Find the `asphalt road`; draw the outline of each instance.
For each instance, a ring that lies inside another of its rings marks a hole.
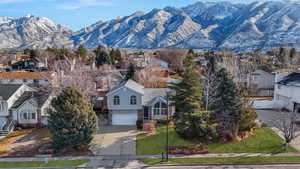
[[[145,169],[300,169],[300,164],[285,164],[283,165],[211,165],[193,166],[160,166],[146,167],[142,167]]]

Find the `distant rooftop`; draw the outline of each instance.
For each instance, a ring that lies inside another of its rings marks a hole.
[[[297,86],[300,87],[300,73],[292,72],[294,73],[291,73],[283,78],[283,80],[279,81],[278,84],[293,86]]]
[[[14,71],[10,72],[0,72],[0,79],[42,79],[49,78],[51,77],[51,73],[49,72],[35,72],[19,71]]]

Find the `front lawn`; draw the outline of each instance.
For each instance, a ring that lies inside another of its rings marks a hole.
[[[146,164],[150,165],[167,164],[182,164],[182,165],[186,164],[190,165],[197,164],[252,164],[273,163],[277,163],[296,162],[300,162],[300,156],[271,156],[265,157],[259,156],[257,157],[217,157],[197,158],[171,158],[170,157],[169,162],[161,162],[161,159],[147,159],[141,160]]]
[[[50,161],[47,163],[39,161],[35,161],[17,162],[0,162],[0,168],[29,168],[46,167],[75,167],[89,162],[89,160],[56,160],[54,161]]]
[[[240,142],[223,143],[219,143],[211,144],[207,145],[209,153],[275,153],[284,152],[282,144],[283,144],[283,140],[275,133],[269,128],[264,127],[262,128],[256,129],[254,134],[246,139]],[[156,131],[156,134],[152,136],[147,136],[142,134],[137,137],[137,154],[142,155],[156,155],[160,154],[164,151],[165,147],[166,139],[166,126],[159,126]],[[169,133],[169,142],[170,146],[192,146],[196,144],[192,142],[181,138],[180,138],[172,128],[170,128]],[[289,147],[288,152],[296,152],[295,148]]]

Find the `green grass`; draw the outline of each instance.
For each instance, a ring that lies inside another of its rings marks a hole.
[[[273,132],[270,128],[265,127],[256,129],[253,135],[244,140],[239,142],[223,143],[216,143],[207,145],[209,153],[275,153],[284,152],[283,145],[282,147],[283,141],[274,131]],[[165,126],[161,126],[156,129],[156,134],[152,136],[140,135],[137,138],[137,154],[142,155],[154,155],[161,154],[165,148],[166,138]],[[171,146],[192,146],[196,144],[192,142],[181,138],[180,138],[173,129],[169,129],[169,142]],[[288,152],[297,152],[293,147],[289,147]]]
[[[277,153],[284,152],[283,146],[282,146],[284,142],[283,139],[278,136],[274,131],[267,127],[262,127],[264,128],[260,128],[256,129],[254,135],[251,136],[246,139],[239,142],[234,142],[222,144],[218,143],[219,144],[209,144],[208,147],[210,153]],[[289,152],[297,152],[294,148],[290,147],[289,146],[288,151]]]
[[[169,162],[163,162],[165,163],[159,162],[162,160],[160,159],[143,159],[142,161],[146,164],[150,165],[165,164],[252,164],[257,163],[255,164],[264,163],[274,163],[295,162],[300,162],[300,156],[271,156],[267,157],[217,157],[197,158],[173,158],[169,159]]]
[[[48,161],[48,163],[47,163],[40,161],[36,161],[12,162],[0,162],[0,168],[28,168],[45,167],[75,167],[86,163],[90,161],[88,160],[55,160],[53,161]]]
[[[164,151],[166,143],[166,127],[164,126],[158,126],[156,130],[156,134],[151,136],[147,136],[143,134],[137,136],[137,154],[142,155],[154,155],[161,154],[163,150]],[[193,143],[189,141],[183,139],[178,136],[174,130],[175,129],[169,128],[169,142],[170,146],[188,146],[193,145]]]

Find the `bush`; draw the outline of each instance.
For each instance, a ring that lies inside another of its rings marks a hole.
[[[213,125],[209,123],[209,114],[206,112],[200,112],[189,117],[189,121],[184,120],[180,120],[183,118],[179,118],[175,123],[176,127],[175,128],[176,132],[182,137],[188,139],[195,139],[200,141],[207,142],[213,141],[218,137],[216,129]]]
[[[166,118],[161,119],[157,120],[157,124],[162,125],[167,125],[168,123],[168,119]],[[169,121],[171,121],[170,118]]]
[[[138,130],[142,130],[143,128],[143,120],[137,120],[136,122],[136,126]]]
[[[255,120],[257,119],[257,115],[255,110],[249,106],[243,106],[241,112],[242,110],[241,115],[241,119],[239,121],[239,130],[240,132],[247,131],[251,131],[255,126],[256,128],[256,124]]]

